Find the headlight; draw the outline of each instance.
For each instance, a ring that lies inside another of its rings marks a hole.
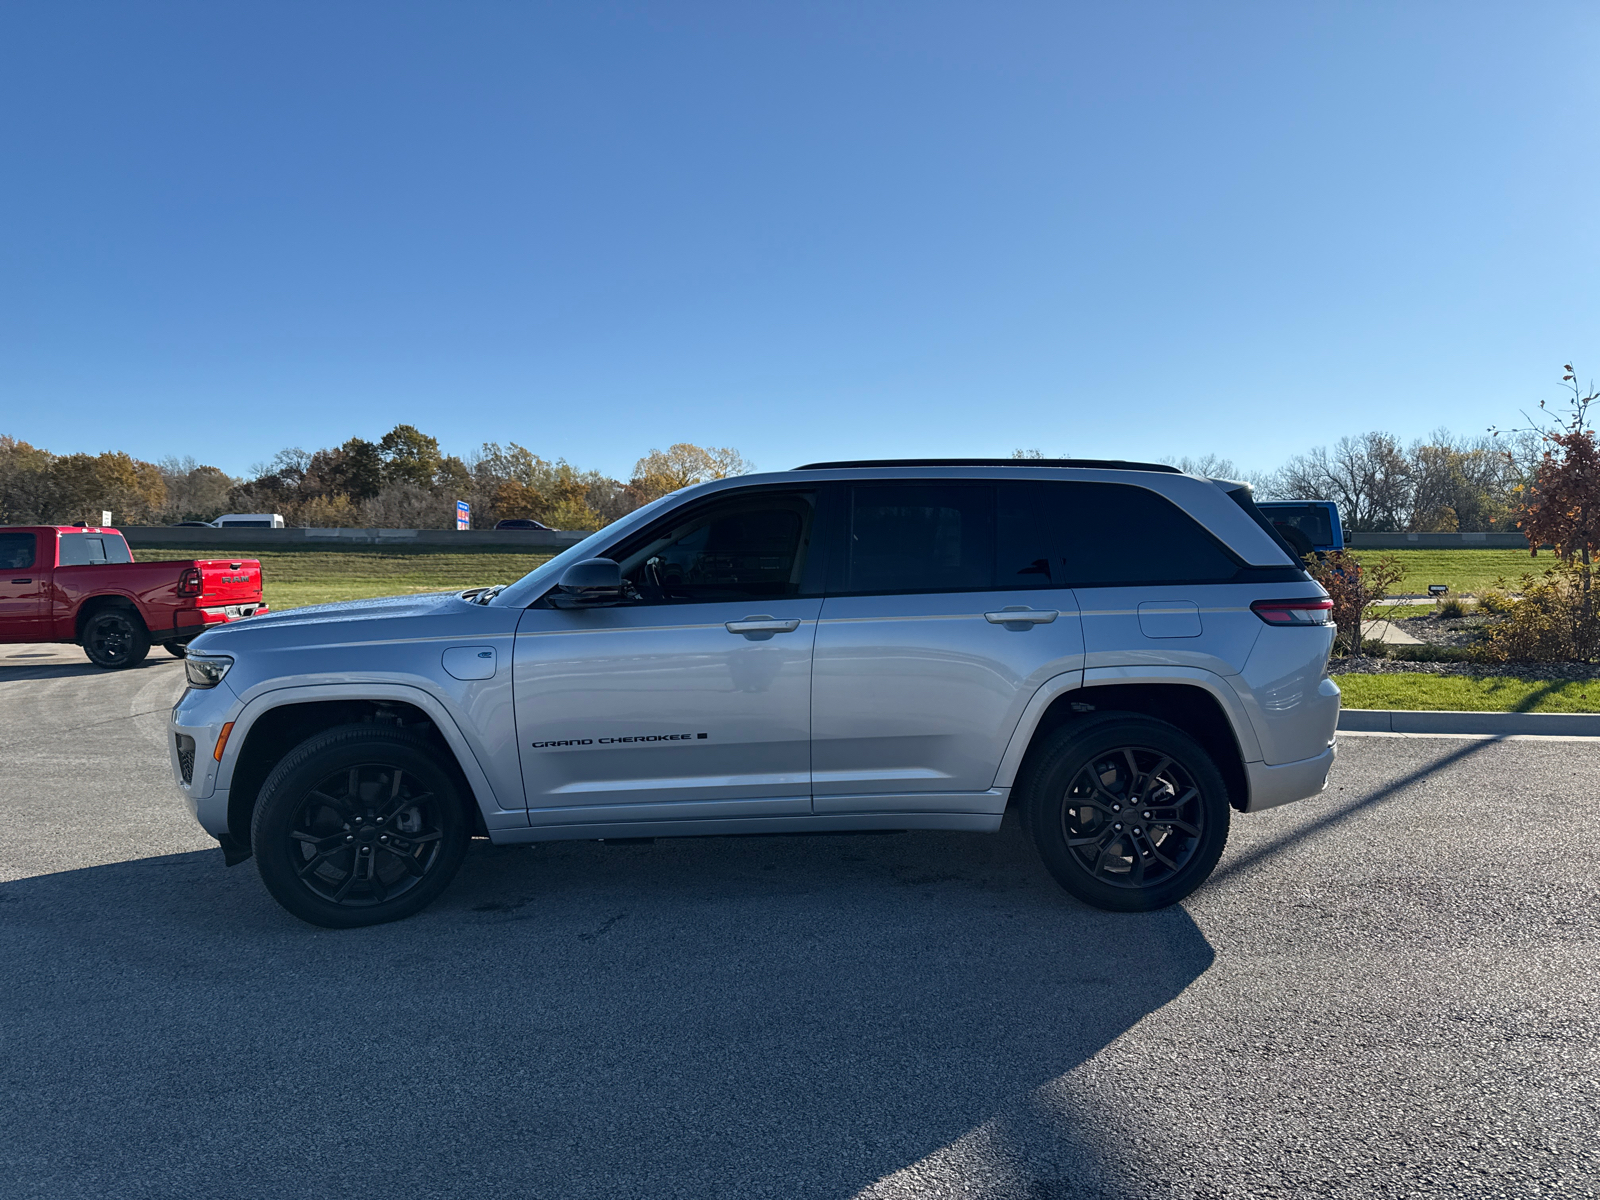
[[[219,684],[235,661],[229,656],[200,656],[190,655],[184,659],[187,679],[190,687],[201,689],[213,688]]]

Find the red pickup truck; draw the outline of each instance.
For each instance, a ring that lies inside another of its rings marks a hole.
[[[187,643],[209,626],[264,612],[261,566],[257,560],[159,561],[136,563],[121,532],[108,528],[29,526],[0,526],[0,642],[80,643],[93,663],[106,668],[130,667],[144,660],[152,644],[162,644],[180,658]]]

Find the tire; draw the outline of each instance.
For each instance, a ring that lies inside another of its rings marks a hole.
[[[1055,730],[1030,765],[1021,796],[1023,822],[1047,869],[1065,890],[1092,906],[1113,911],[1148,911],[1166,907],[1187,897],[1211,875],[1226,843],[1230,816],[1226,785],[1214,762],[1192,738],[1171,724],[1135,714],[1103,713]],[[1128,804],[1129,791],[1145,793],[1145,803]]]
[[[180,643],[170,642],[165,644],[165,648],[169,654],[176,658],[181,659],[186,658],[186,643]]]
[[[289,912],[309,923],[328,928],[349,928],[393,921],[415,914],[442,893],[458,870],[470,839],[471,827],[463,791],[453,773],[439,764],[440,750],[427,739],[395,727],[348,724],[316,735],[293,749],[274,768],[262,786],[252,820],[251,843],[259,873],[270,894]]]
[[[90,617],[83,630],[82,644],[91,663],[106,669],[120,669],[134,666],[145,660],[151,645],[148,632],[139,616],[125,607],[110,607]]]

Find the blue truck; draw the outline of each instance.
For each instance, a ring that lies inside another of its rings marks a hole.
[[[1345,541],[1337,505],[1333,501],[1317,500],[1285,500],[1281,501],[1258,501],[1257,506],[1289,544],[1302,556],[1311,553],[1320,555],[1345,548]]]

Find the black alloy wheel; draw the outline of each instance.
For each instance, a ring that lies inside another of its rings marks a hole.
[[[1143,911],[1168,906],[1188,895],[1210,876],[1225,844],[1230,814],[1225,784],[1211,759],[1189,736],[1168,723],[1132,714],[1106,713],[1056,730],[1033,764],[1023,785],[1024,820],[1046,866],[1065,889],[1093,906],[1120,911]]]
[[[138,615],[126,609],[118,607],[104,610],[91,617],[84,628],[82,641],[86,654],[92,663],[103,668],[116,669],[131,667],[143,661],[150,649],[149,635]]]
[[[409,916],[431,902],[449,883],[463,859],[470,832],[460,789],[452,773],[437,765],[438,748],[420,735],[394,727],[358,725],[336,728],[302,743],[276,767],[262,788],[253,822],[252,844],[259,871],[269,891],[287,910],[311,923],[336,929],[375,924]]]
[[[181,659],[185,658],[187,654],[187,643],[170,642],[165,644],[165,648],[169,654],[176,658]]]

